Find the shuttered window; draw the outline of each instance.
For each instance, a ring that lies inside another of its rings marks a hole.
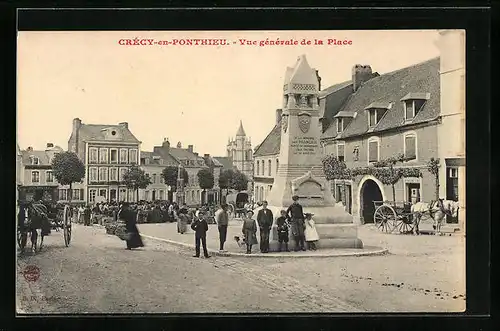
[[[372,141],[368,143],[369,155],[369,162],[377,162],[378,160],[378,141]]]
[[[405,159],[406,157],[409,161],[410,160],[416,159],[416,137],[413,135],[409,135],[405,137]]]
[[[370,109],[369,112],[369,126],[372,127],[376,125],[376,110],[374,109]]]
[[[414,115],[414,106],[413,101],[407,101],[405,102],[406,106],[406,111],[405,118],[408,120],[413,119]]]
[[[337,145],[338,154],[337,156],[339,161],[345,161],[345,146],[344,144],[341,144]]]

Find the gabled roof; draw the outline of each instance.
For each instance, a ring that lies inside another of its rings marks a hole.
[[[261,156],[274,155],[279,154],[280,150],[281,138],[281,119],[273,128],[266,138],[262,142],[256,149],[254,153],[255,157]]]
[[[384,104],[393,103],[391,107],[377,125],[371,132],[378,132],[404,125],[404,106],[401,100],[409,93],[417,93],[430,94],[430,96],[411,123],[423,123],[434,119],[439,116],[440,108],[440,93],[439,58],[435,58],[430,60],[392,72],[375,77],[362,84],[358,90],[347,99],[341,110],[345,112],[356,113],[356,116],[338,138],[346,138],[363,134],[368,132],[368,121],[367,112],[365,108],[374,102],[380,102]],[[324,132],[323,137],[335,137],[336,133],[336,126],[331,126]]]
[[[222,165],[224,169],[233,169],[234,167],[233,163],[232,162],[232,158],[230,157],[213,157],[213,160],[218,162]]]
[[[343,117],[350,117],[350,118],[354,117],[355,113],[343,111],[339,111],[334,117],[334,118]]]
[[[176,165],[180,163],[175,159],[175,158],[170,155],[162,155],[157,153],[144,151],[141,151],[140,155],[141,159],[147,159],[149,160],[149,165],[164,165],[165,166],[169,164],[173,164]],[[163,163],[160,162],[160,160],[163,160]],[[148,164],[142,164],[144,165],[148,165]]]
[[[25,165],[31,165],[31,159],[30,161],[31,156],[36,157],[40,160],[38,165],[43,165],[48,166],[46,165],[51,165],[50,154],[45,151],[41,150],[34,150],[30,151],[26,150],[22,150],[24,151],[21,151],[22,159],[22,163]]]
[[[200,160],[204,161],[203,157],[195,155],[195,154],[187,149],[181,148],[174,148],[170,147],[169,151],[170,155],[179,160]]]
[[[292,68],[287,68],[285,76],[285,84],[309,84],[318,85],[318,79],[315,73],[314,69],[312,69],[308,63],[305,55],[300,55],[297,60],[296,65]]]
[[[115,130],[120,133],[121,137],[120,141],[131,142],[135,142],[139,143],[140,142],[132,133],[129,129],[123,126],[119,125],[114,125],[92,124],[82,124],[79,131],[79,139],[88,141],[107,140],[103,130],[110,129]]]

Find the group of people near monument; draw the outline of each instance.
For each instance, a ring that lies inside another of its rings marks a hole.
[[[294,251],[316,250],[316,241],[320,240],[316,229],[315,224],[312,218],[313,213],[304,213],[303,208],[298,201],[299,196],[292,196],[293,202],[287,210],[281,210],[280,215],[276,220],[277,231],[278,235],[278,251],[290,251],[288,245],[290,238],[290,232],[295,244]],[[258,226],[260,234],[260,249],[261,253],[269,253],[269,240],[274,218],[272,211],[267,208],[268,204],[267,201],[262,201],[262,208],[258,212],[256,222],[253,218],[254,214],[252,210],[247,211],[246,217],[244,218],[242,230],[247,250],[246,253],[251,255],[252,246],[259,243],[256,235]]]

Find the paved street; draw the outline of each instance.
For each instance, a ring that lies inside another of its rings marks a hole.
[[[44,251],[34,256],[29,254],[18,259],[18,300],[22,311],[36,313],[114,313],[168,312],[175,313],[200,312],[348,312],[365,311],[378,312],[401,311],[459,311],[465,309],[464,272],[464,238],[460,236],[451,237],[384,235],[365,227],[360,228],[360,236],[366,244],[388,247],[391,253],[383,256],[316,258],[268,258],[214,257],[207,259],[191,257],[194,251],[164,243],[145,239],[146,248],[135,251],[127,251],[123,242],[114,236],[106,235],[103,228],[74,225],[72,246],[65,248],[61,232],[46,237]],[[40,270],[40,277],[37,281],[28,283],[21,274],[27,265],[36,265]],[[161,225],[141,225],[141,231],[147,232],[146,228]]]

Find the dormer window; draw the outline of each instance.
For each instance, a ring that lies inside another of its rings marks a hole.
[[[384,102],[376,101],[378,102],[373,102],[364,109],[368,111],[368,122],[369,128],[372,128],[376,126],[380,121],[383,117],[387,111],[387,110],[392,108],[392,103],[390,102]]]
[[[404,107],[404,111],[405,121],[410,121],[414,119],[417,115],[425,103],[430,97],[430,93],[409,93],[400,100],[403,102]]]
[[[30,163],[33,165],[39,165],[39,158],[35,156],[30,156]]]
[[[337,132],[339,132],[339,133],[343,131],[343,118],[337,118]]]

